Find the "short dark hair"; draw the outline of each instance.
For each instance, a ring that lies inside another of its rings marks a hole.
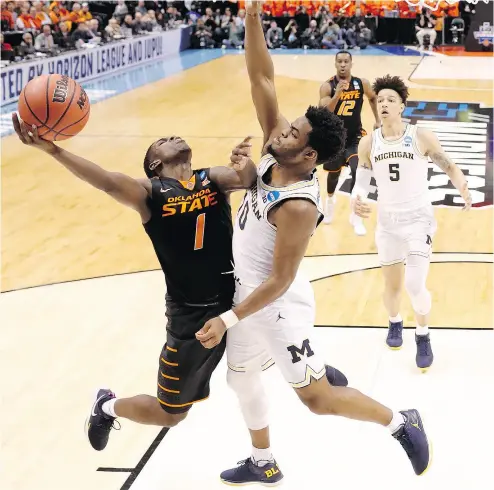
[[[338,158],[343,153],[346,137],[346,131],[343,123],[341,119],[325,107],[321,107],[309,106],[305,115],[313,128],[308,135],[308,144],[318,153],[317,164],[326,163],[330,162]]]
[[[408,88],[400,77],[396,76],[387,75],[380,78],[375,79],[372,89],[377,96],[381,90],[388,89],[392,90],[398,93],[403,103],[406,103],[409,93]]]
[[[148,149],[145,155],[143,165],[146,176],[150,179],[156,176],[153,169],[152,171],[150,168],[150,164],[154,161],[153,154],[153,143]]]
[[[346,54],[350,56],[350,59],[352,59],[352,55],[349,51],[345,50],[341,50],[337,52],[335,56],[335,59],[337,59],[338,55],[342,54]]]

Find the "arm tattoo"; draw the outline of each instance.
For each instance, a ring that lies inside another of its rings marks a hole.
[[[446,173],[452,169],[453,163],[449,157],[443,152],[434,152],[429,155],[432,161],[438,166]]]

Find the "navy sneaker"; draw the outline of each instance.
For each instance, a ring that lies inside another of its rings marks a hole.
[[[114,393],[107,389],[100,389],[97,394],[96,399],[92,406],[90,414],[86,420],[86,434],[93,449],[100,451],[104,449],[108,442],[110,432],[112,428],[119,430],[120,426],[115,427],[114,423],[116,418],[110,416],[103,412],[102,407],[103,403],[116,397]]]
[[[393,350],[397,350],[400,349],[403,343],[402,333],[403,329],[403,321],[397,322],[393,322],[389,321],[389,327],[386,342],[389,348]]]
[[[270,462],[263,466],[259,466],[254,463],[250,457],[247,459],[239,462],[237,467],[232,469],[227,470],[221,473],[220,477],[222,482],[229,485],[236,485],[241,486],[251,484],[260,484],[266,486],[275,486],[281,484],[283,477],[283,475],[276,462],[277,461]]]
[[[432,453],[422,422],[419,412],[414,409],[399,412],[405,417],[405,423],[392,436],[400,442],[412,464],[414,470],[417,475],[423,475],[429,467],[431,461]]]
[[[326,365],[326,376],[330,385],[335,386],[340,386],[345,387],[348,385],[348,381],[345,375],[341,372],[332,366]]]
[[[415,340],[417,345],[416,362],[417,367],[424,372],[432,365],[433,361],[433,353],[431,347],[430,341],[430,337],[429,333],[425,335],[415,335]]]

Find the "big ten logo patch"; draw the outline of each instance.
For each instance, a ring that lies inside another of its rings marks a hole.
[[[301,356],[310,357],[314,355],[314,353],[310,345],[309,339],[305,339],[302,343],[301,347],[294,345],[287,347],[287,350],[291,353],[292,357],[292,363],[296,363],[301,361]]]
[[[197,210],[201,210],[204,208],[217,205],[218,203],[215,197],[218,192],[213,192],[209,189],[205,189],[188,196],[183,196],[171,197],[167,199],[167,203],[163,205],[163,210],[162,217],[174,215],[177,213],[183,214]]]

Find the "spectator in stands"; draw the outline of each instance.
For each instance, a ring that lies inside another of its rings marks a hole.
[[[68,29],[67,23],[62,21],[58,25],[59,31],[54,34],[54,40],[57,45],[62,49],[67,49],[74,48],[74,42]]]
[[[304,48],[312,49],[316,49],[320,48],[321,44],[321,35],[319,30],[317,26],[317,20],[311,20],[308,28],[303,32],[302,37],[302,44]]]
[[[305,31],[309,26],[310,18],[308,14],[307,15],[307,10],[305,6],[299,6],[297,10],[297,12],[295,16],[295,19],[301,31]]]
[[[8,43],[5,43],[4,41],[4,37],[3,33],[0,33],[1,49],[2,52],[7,51],[13,51],[13,50],[12,46]]]
[[[359,26],[358,33],[358,39],[357,43],[360,48],[361,49],[365,49],[371,42],[372,37],[372,33],[371,29],[366,26],[365,22],[361,21],[358,26]]]
[[[135,10],[135,13],[139,12],[140,14],[144,16],[148,11],[145,6],[145,1],[143,0],[139,0],[138,3],[138,4]]]
[[[134,33],[134,26],[132,17],[130,14],[126,14],[128,15],[125,15],[123,23],[122,23],[120,28],[121,34],[125,37],[132,37]]]
[[[88,24],[88,32],[92,37],[92,42],[95,43],[100,44],[102,40],[103,36],[99,29],[99,20],[94,18],[86,22],[87,26]]]
[[[1,5],[1,15],[2,25],[5,21],[8,30],[15,30],[16,20],[14,13],[13,2],[8,2],[8,4],[2,0]]]
[[[72,39],[74,46],[78,49],[82,47],[87,43],[93,39],[89,32],[89,29],[85,22],[81,22],[77,25],[77,29],[72,33]]]
[[[79,15],[84,21],[88,21],[92,20],[93,17],[90,11],[89,10],[89,4],[86,2],[82,4],[82,7],[80,11],[79,10]]]
[[[234,17],[230,17],[230,20],[228,26],[228,38],[222,41],[223,46],[231,48],[243,48],[243,29],[239,26],[236,25]]]
[[[121,28],[116,18],[115,19],[114,17],[109,20],[109,24],[106,26],[105,30],[106,36],[108,41],[111,41],[120,39],[125,36],[121,33]]]
[[[148,10],[147,14],[148,18],[148,22],[151,27],[151,31],[155,32],[163,30],[160,24],[159,26],[158,21],[157,22],[155,11],[151,9],[152,10]]]
[[[17,19],[16,24],[17,29],[21,31],[30,30],[37,30],[38,28],[34,18],[28,13],[28,9],[22,6],[21,11],[21,15],[19,15]]]
[[[36,51],[35,47],[33,43],[33,38],[31,34],[32,33],[27,32],[23,34],[23,39],[20,45],[19,51],[21,55],[21,56],[31,58],[34,54],[35,56]]]
[[[42,2],[38,1],[33,3],[33,7],[35,10],[35,17],[38,21],[40,25],[41,26],[46,25],[50,25],[52,24],[52,20],[49,14],[49,9],[42,4]]]
[[[287,25],[284,31],[286,36],[287,32],[288,33],[287,37],[287,41],[285,45],[288,49],[299,48],[301,44],[300,41],[298,31],[298,26],[295,20],[291,19]]]
[[[436,17],[432,14],[430,10],[424,7],[422,10],[421,15],[417,17],[416,22],[416,34],[420,49],[423,50],[424,48],[424,38],[427,34],[430,37],[429,50],[432,51],[434,43],[436,39],[437,34],[434,28],[436,21]]]
[[[331,49],[343,49],[345,45],[344,40],[340,39],[339,36],[340,27],[332,20],[334,19],[329,19],[326,28],[321,44],[324,47]]]
[[[245,31],[245,21],[246,11],[243,9],[239,9],[237,16],[235,17],[235,21],[236,25],[242,29],[242,31]]]
[[[129,13],[127,5],[126,5],[124,0],[118,0],[113,15],[116,18],[121,21]]]
[[[197,19],[196,29],[194,34],[195,40],[194,47],[203,48],[207,48],[214,47],[214,42],[212,38],[212,34],[208,27],[204,23],[203,19]]]
[[[37,51],[42,52],[49,52],[53,51],[55,44],[50,25],[46,24],[42,26],[42,32],[36,36],[35,41],[35,47]]]
[[[281,28],[279,28],[276,21],[272,21],[271,26],[268,30],[266,34],[266,41],[268,48],[272,49],[276,49],[280,48],[283,42],[283,32]]]

